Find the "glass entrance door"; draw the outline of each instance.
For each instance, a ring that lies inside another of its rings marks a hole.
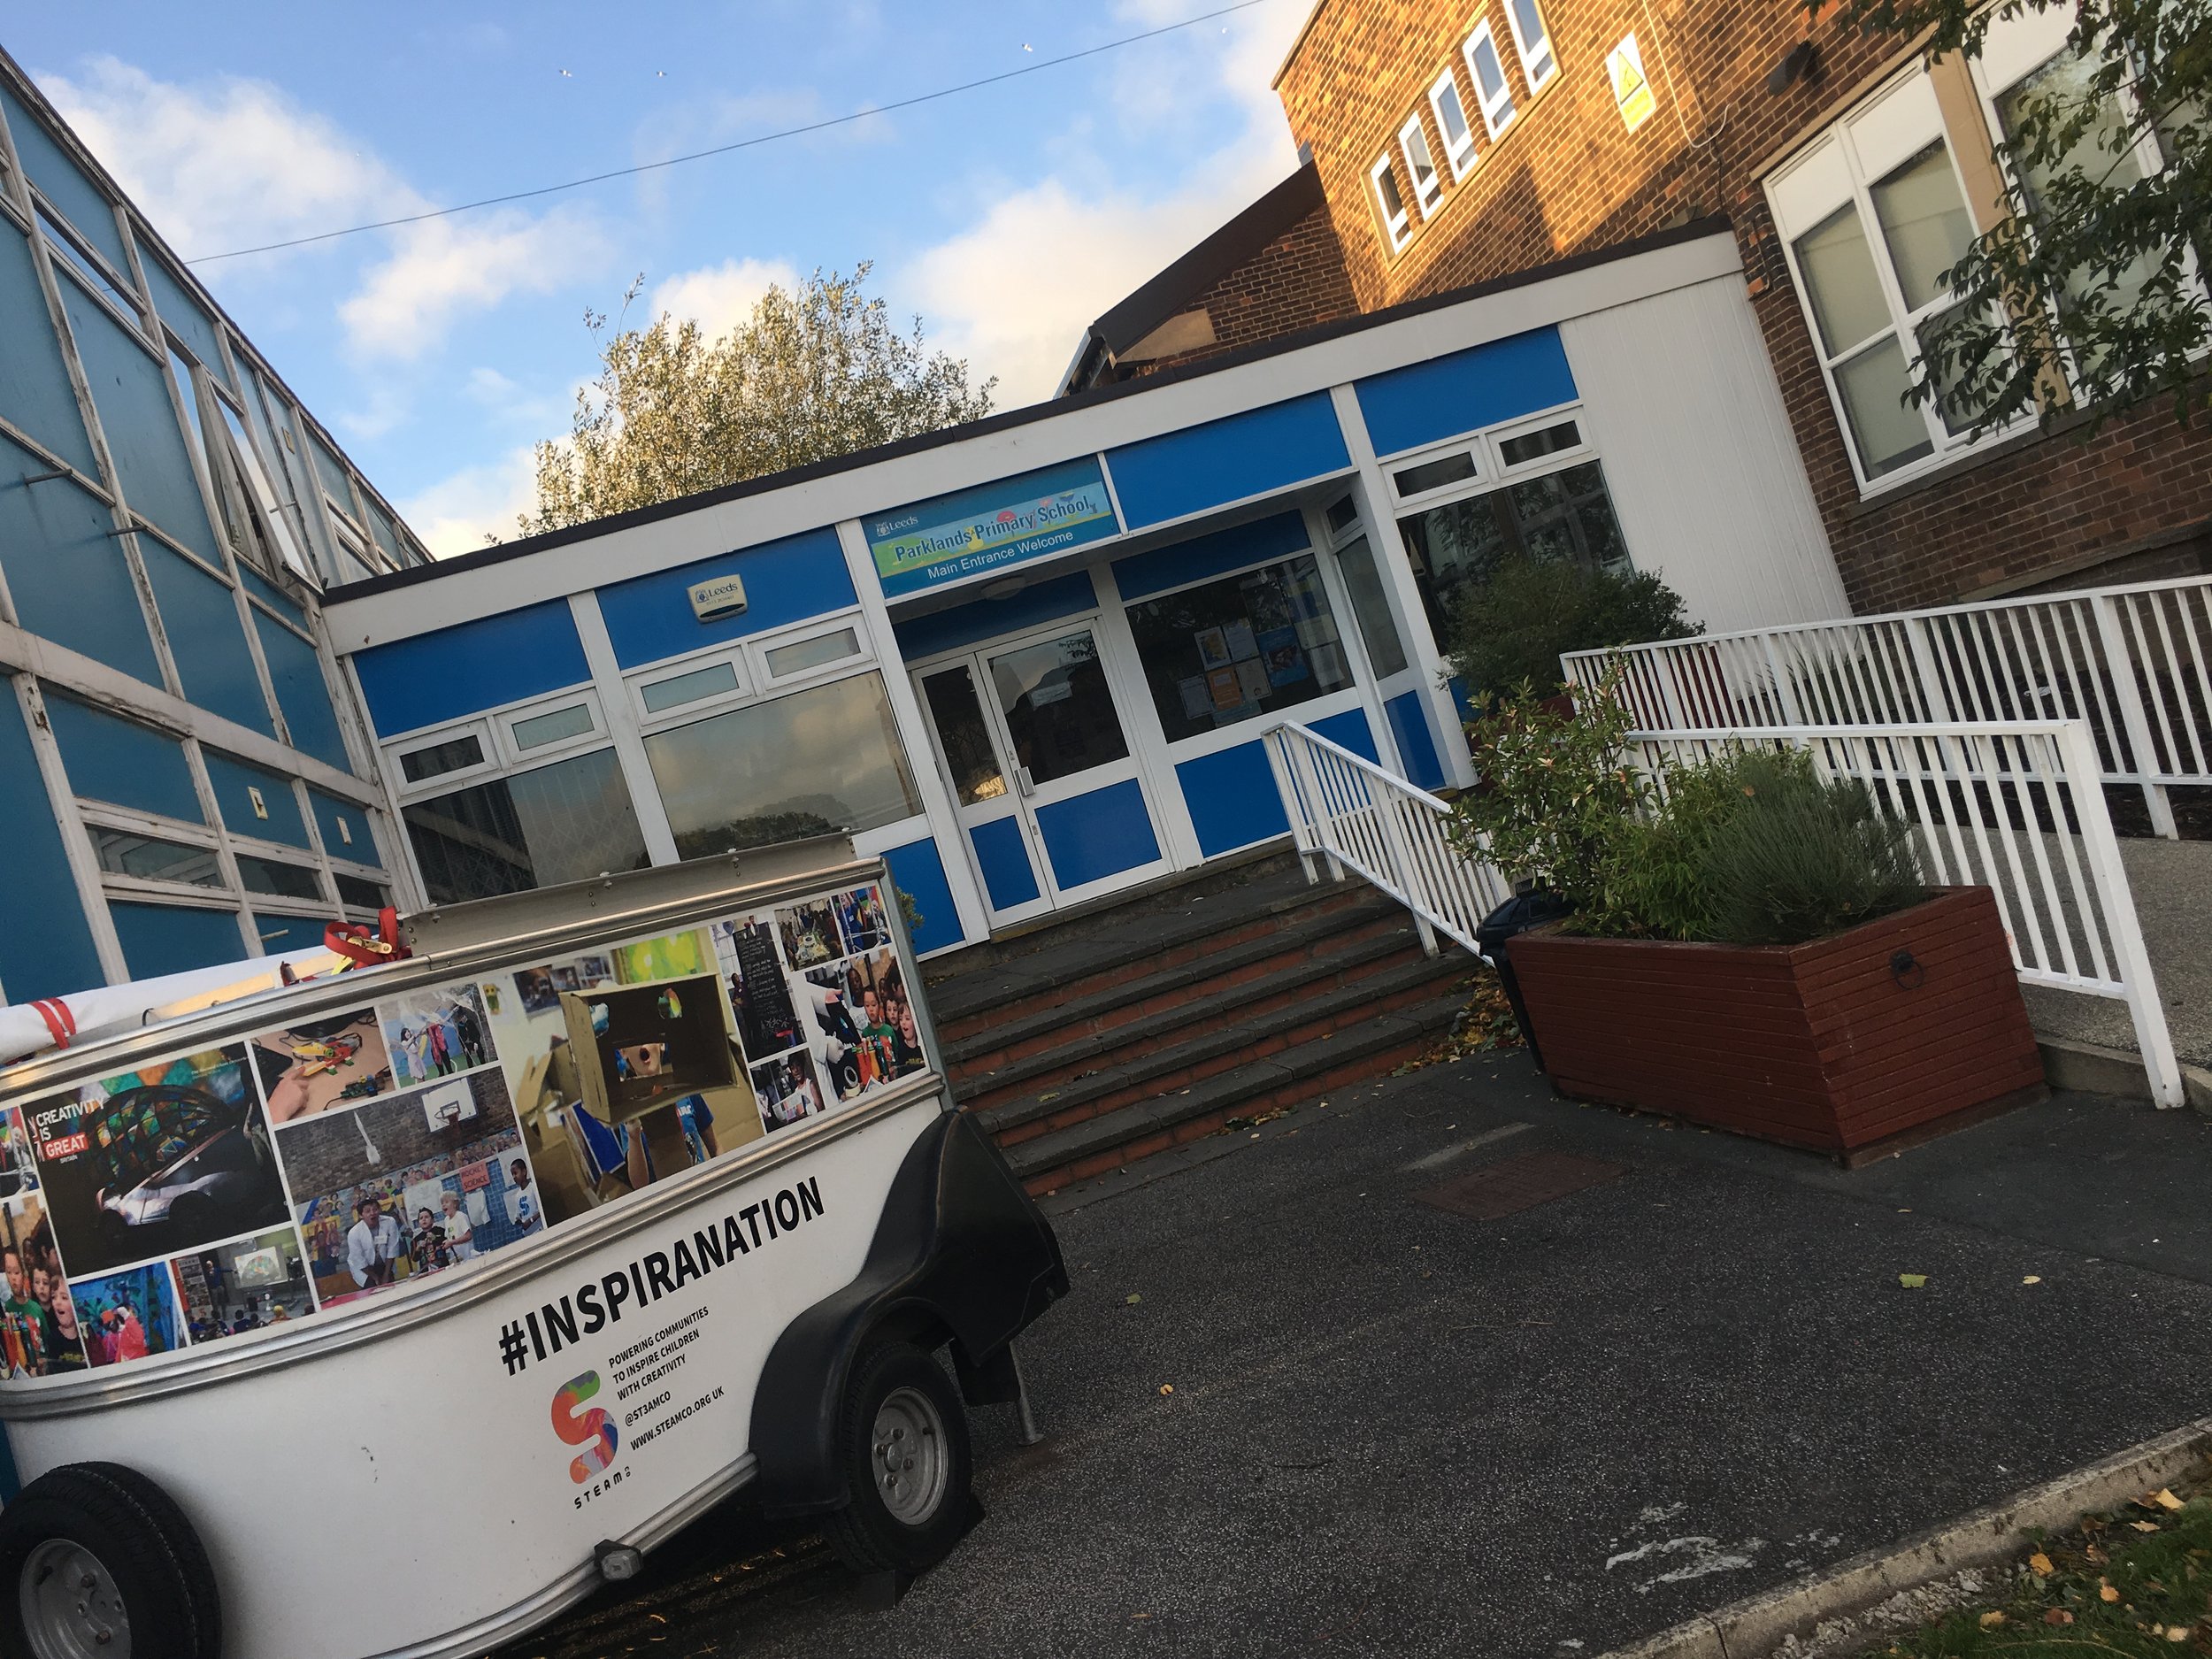
[[[1063,624],[1043,634],[993,646],[923,671],[917,678],[971,853],[996,925],[1014,922],[1061,903],[1097,895],[1165,871],[1166,862],[1093,630]]]

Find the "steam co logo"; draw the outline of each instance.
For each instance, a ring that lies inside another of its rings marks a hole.
[[[584,1404],[599,1392],[601,1384],[597,1371],[588,1371],[559,1387],[552,1400],[550,1415],[553,1430],[565,1443],[587,1448],[570,1463],[571,1480],[580,1486],[610,1466],[620,1441],[618,1431],[606,1411],[596,1407],[583,1410]]]

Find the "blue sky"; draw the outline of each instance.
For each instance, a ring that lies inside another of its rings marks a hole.
[[[297,392],[437,551],[475,546],[526,504],[528,445],[565,433],[574,389],[594,369],[584,309],[612,311],[640,273],[645,295],[632,314],[664,309],[724,328],[774,279],[873,259],[872,288],[981,375],[999,375],[1002,407],[1047,396],[1086,323],[1295,165],[1287,129],[1268,83],[1307,9],[1307,0],[1267,0],[1232,17],[939,103],[623,181],[324,245],[197,265],[195,270]],[[753,0],[753,4],[491,6],[449,4],[175,5],[127,1],[16,11],[4,42],[188,259],[651,160],[930,91],[1210,11],[1221,0],[988,0],[898,6],[862,0]]]

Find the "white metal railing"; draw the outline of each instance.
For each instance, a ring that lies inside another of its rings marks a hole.
[[[1769,744],[1809,749],[1824,774],[1861,780],[1886,813],[1911,824],[1923,876],[1932,886],[1981,885],[1993,888],[2022,982],[2122,1001],[2128,1006],[2153,1096],[2162,1106],[2184,1104],[2184,1085],[2107,806],[2098,745],[2086,721],[2073,719],[1971,724],[1912,721],[1635,733],[1630,741],[1645,767],[1663,780],[1666,764],[1702,761],[1729,749]]]
[[[1908,612],[1766,628],[1563,655],[1570,684],[1593,685],[1615,660],[1624,666],[1622,692],[1640,726],[1671,732],[1869,722],[1878,724],[2080,719],[2087,724],[2103,781],[2141,788],[2154,833],[2171,839],[2177,833],[2167,789],[2173,785],[2212,785],[2212,578],[2199,577],[1989,601]]]
[[[1412,910],[1425,949],[1434,955],[1439,931],[1470,951],[1476,951],[1475,928],[1490,911],[1513,896],[1512,885],[1490,865],[1468,860],[1452,848],[1447,833],[1452,815],[1448,803],[1303,726],[1285,720],[1262,734],[1301,856],[1311,874],[1316,856],[1326,858],[1333,873],[1355,872]]]

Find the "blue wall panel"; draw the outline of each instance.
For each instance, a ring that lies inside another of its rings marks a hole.
[[[205,819],[182,744],[158,732],[50,692],[45,705],[74,795],[196,824]]]
[[[627,669],[853,606],[856,597],[835,531],[826,527],[601,588],[596,595],[618,663]],[[743,580],[748,605],[745,612],[703,624],[692,611],[687,591],[694,585],[732,573]]]
[[[1064,891],[1159,859],[1161,854],[1141,787],[1133,779],[1037,809],[1035,816],[1057,887]]]
[[[162,680],[142,607],[106,505],[65,477],[27,485],[20,480],[51,470],[43,460],[0,436],[0,570],[4,570],[20,624],[29,631],[158,687]],[[13,342],[0,352],[0,366],[13,354]]]
[[[64,302],[106,441],[116,464],[125,497],[134,511],[211,562],[217,558],[215,541],[183,432],[161,367],[105,310],[74,284],[64,282]]]
[[[134,979],[155,977],[242,959],[248,956],[235,912],[111,900],[110,908],[130,974]]]
[[[14,96],[0,89],[0,108],[4,108],[12,136],[26,172],[58,209],[62,216],[105,257],[119,273],[129,273],[113,211],[104,196]]]
[[[269,604],[304,629],[311,626],[304,609],[274,585],[243,564],[237,568],[248,591]]]
[[[1278,786],[1262,743],[1256,741],[1176,764],[1176,770],[1202,854],[1208,858],[1289,831]]]
[[[203,757],[224,824],[234,834],[307,849],[311,845],[290,781],[280,775],[211,749],[203,749]],[[259,790],[266,818],[257,815],[249,788]]]
[[[352,657],[374,726],[384,737],[442,722],[589,680],[590,674],[566,600],[553,600],[360,651]]]
[[[1422,696],[1417,691],[1409,691],[1386,702],[1385,708],[1408,780],[1425,789],[1434,790],[1447,781]]]
[[[142,264],[157,316],[183,341],[190,352],[219,383],[229,383],[219,346],[218,331],[211,316],[158,259],[148,252],[142,257]]]
[[[1348,454],[1328,395],[1321,391],[1108,451],[1107,463],[1126,523],[1132,530],[1258,495],[1349,466]]]
[[[248,648],[233,590],[180,554],[144,536],[139,538],[141,552],[187,701],[265,734],[273,735],[274,726]]]
[[[0,1002],[19,1002],[103,984],[104,977],[18,699],[10,694],[0,699],[0,800],[9,803],[0,817]]]
[[[965,936],[934,839],[926,839],[883,853],[894,887],[911,896],[920,919],[910,938],[916,952],[924,953],[962,942]]]
[[[1376,453],[1388,456],[1573,400],[1578,395],[1556,328],[1547,326],[1357,381],[1355,389]]]
[[[260,938],[262,954],[279,955],[319,947],[325,941],[327,921],[338,918],[334,915],[327,918],[255,913],[251,917]]]
[[[1005,910],[1039,898],[1040,890],[1018,818],[1010,817],[972,826],[969,832],[993,910]]]
[[[1322,736],[1377,764],[1381,764],[1371,724],[1363,709],[1355,708],[1310,724],[1311,729]]]
[[[277,622],[256,611],[254,618],[280,709],[283,713],[294,747],[340,770],[351,770],[318,656],[312,647]]]
[[[1172,588],[1306,549],[1310,544],[1302,516],[1294,510],[1118,560],[1112,568],[1123,599],[1131,601]]]
[[[331,857],[373,866],[382,864],[365,810],[357,805],[340,801],[311,788],[310,800],[326,854]]]
[[[1095,590],[1087,571],[1078,571],[1024,587],[1019,592],[1000,600],[981,599],[895,624],[895,631],[903,658],[910,662],[1094,609],[1097,603]]]
[[[0,219],[0,332],[9,347],[0,353],[0,413],[88,476],[98,476],[89,442],[32,261],[27,238],[13,230],[12,221]],[[48,471],[42,464],[20,469],[11,465],[1,487],[27,473]]]

